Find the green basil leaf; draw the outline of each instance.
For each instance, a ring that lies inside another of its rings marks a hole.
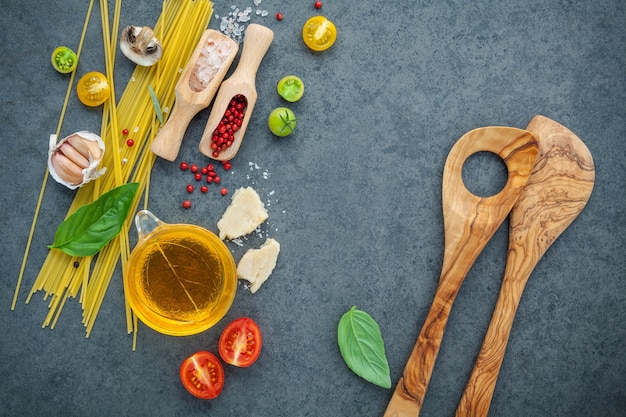
[[[77,256],[81,257],[94,255],[120,232],[122,224],[125,220],[138,188],[139,183],[129,183],[113,189],[102,195],[95,201],[79,208],[58,227],[55,235],[53,244],[47,247],[51,249],[56,248],[72,256]]]
[[[357,309],[355,305],[343,315],[338,324],[338,342],[341,354],[348,367],[359,376],[376,385],[386,388],[391,388],[390,370],[385,353],[384,343],[378,324],[368,313]]]
[[[161,107],[155,92],[154,92],[153,88],[149,85],[148,87],[152,101],[158,119],[161,124],[163,124],[163,115]]]

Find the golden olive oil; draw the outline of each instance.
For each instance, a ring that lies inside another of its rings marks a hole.
[[[237,285],[236,266],[228,249],[218,237],[205,229],[191,225],[162,223],[140,240],[130,256],[125,286],[128,301],[135,312],[144,323],[156,330],[166,334],[181,335],[195,334],[210,327],[222,318],[228,310],[233,301]]]
[[[204,319],[215,307],[223,287],[224,270],[221,262],[210,243],[197,234],[181,231],[174,233],[164,233],[147,244],[136,259],[137,264],[141,268],[139,284],[146,303],[156,313],[168,318],[185,321],[198,321]]]

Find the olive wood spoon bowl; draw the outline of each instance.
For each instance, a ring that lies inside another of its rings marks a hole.
[[[525,129],[537,135],[539,146],[539,155],[527,184],[510,215],[508,256],[501,289],[490,324],[469,380],[456,411],[456,417],[475,416],[487,416],[514,319],[524,288],[534,268],[544,254],[552,244],[583,210],[592,192],[595,175],[593,159],[585,144],[567,128],[548,118],[538,115],[533,118]]]
[[[237,67],[233,74],[222,83],[214,103],[199,146],[200,152],[210,158],[223,161],[232,159],[236,154],[240,146],[258,96],[255,85],[256,76],[260,63],[270,46],[274,36],[273,31],[266,27],[258,24],[249,24],[245,32],[242,53]],[[211,146],[213,132],[222,118],[232,98],[237,95],[242,95],[246,97],[247,103],[243,120],[239,129],[235,132],[232,146],[221,151],[218,156],[214,156]]]
[[[209,29],[204,32],[175,87],[176,98],[172,113],[151,144],[151,151],[162,158],[172,161],[176,159],[186,130],[193,117],[199,112],[209,106],[218,88],[231,65],[238,51],[238,43],[227,36],[215,30]],[[209,42],[220,43],[227,46],[230,52],[224,59],[221,65],[205,87],[199,91],[191,87],[190,81],[193,76],[197,84],[199,76],[194,73],[200,55]]]
[[[446,160],[443,176],[442,197],[445,238],[443,265],[439,282],[432,305],[413,349],[384,415],[388,417],[413,416],[419,415],[438,353],[453,302],[467,273],[484,247],[507,216],[520,194],[530,175],[537,153],[537,144],[535,136],[527,131],[510,127],[486,127],[473,130],[463,135],[452,148]],[[508,179],[503,189],[492,197],[477,197],[463,185],[462,171],[465,161],[472,155],[483,150],[499,155],[505,162],[508,172]]]

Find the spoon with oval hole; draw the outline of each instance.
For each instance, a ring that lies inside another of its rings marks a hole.
[[[439,282],[432,305],[385,413],[387,417],[417,416],[420,412],[443,337],[444,332],[454,300],[467,273],[486,244],[508,215],[529,177],[538,151],[536,137],[530,132],[510,127],[485,127],[470,131],[460,138],[450,151],[444,167],[442,192],[445,243],[443,265]],[[462,179],[462,170],[465,162],[471,155],[483,151],[492,152],[504,159],[509,178],[502,190],[493,196],[479,197],[471,193],[465,186]]]
[[[238,43],[227,36],[215,30],[208,29],[203,34],[178,81],[175,89],[176,93],[176,98],[172,113],[151,144],[152,152],[165,159],[172,161],[177,157],[184,135],[189,124],[195,115],[209,105],[235,57],[239,48]]]
[[[539,146],[539,155],[529,179],[510,215],[508,256],[501,289],[487,333],[470,377],[456,411],[456,417],[477,416],[487,416],[514,319],[524,288],[535,266],[553,243],[583,210],[591,194],[594,185],[595,173],[593,159],[587,147],[573,132],[551,119],[538,115],[533,118],[525,129],[537,135]]]
[[[255,85],[256,76],[260,63],[273,41],[274,33],[267,27],[257,24],[249,24],[245,31],[242,53],[237,67],[233,74],[222,83],[214,103],[199,146],[200,152],[206,156],[221,161],[230,160],[235,156],[240,146],[258,96]],[[234,139],[231,145],[220,151],[214,149],[213,133],[217,128],[219,123],[224,116],[230,102],[237,96],[243,96],[245,99],[243,119],[234,134]]]

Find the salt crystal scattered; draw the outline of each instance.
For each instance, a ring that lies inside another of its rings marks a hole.
[[[262,10],[261,12],[261,16],[264,17],[265,17],[270,13],[266,10]]]

